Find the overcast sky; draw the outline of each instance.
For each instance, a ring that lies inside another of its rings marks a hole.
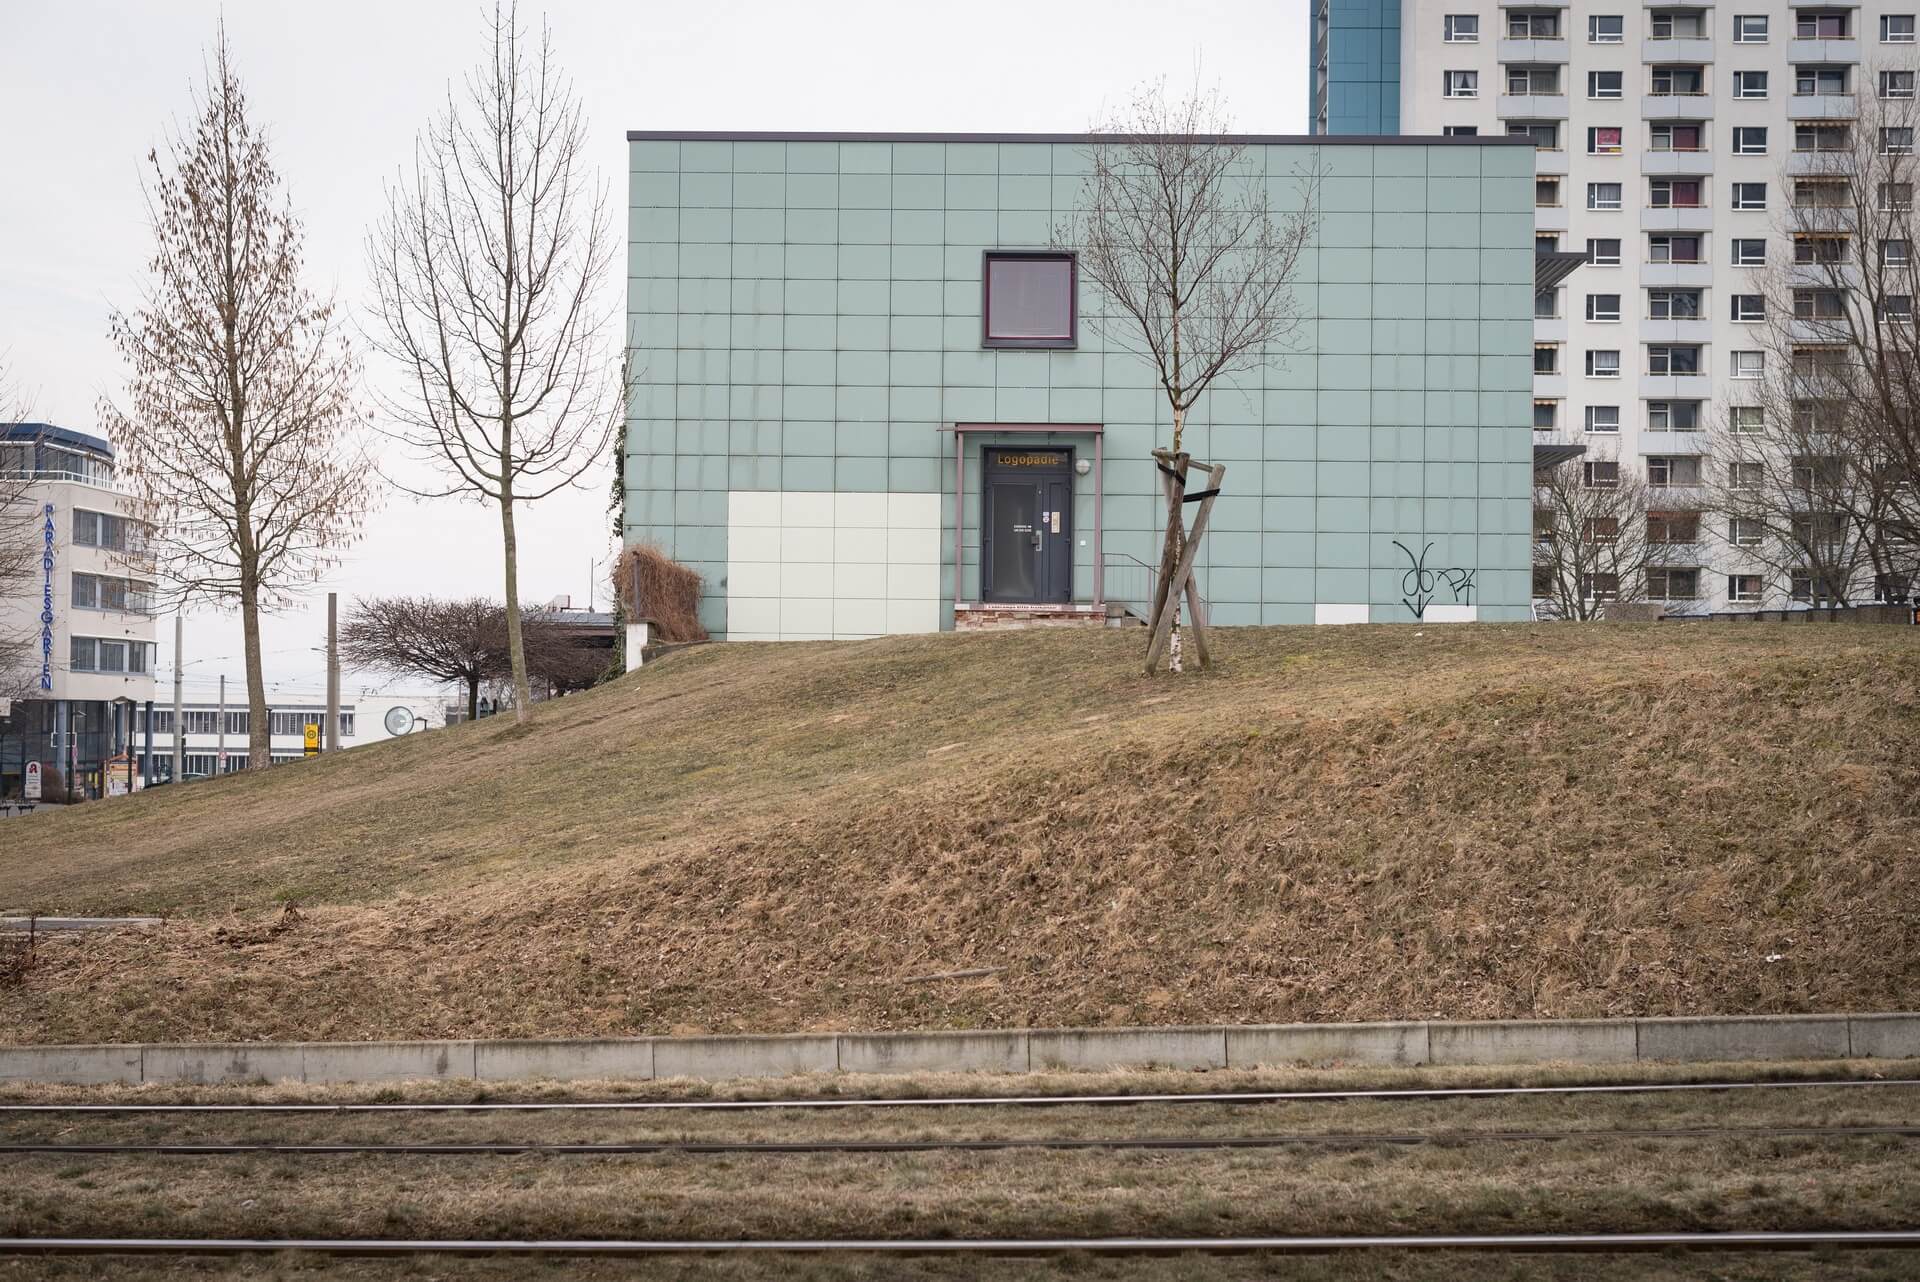
[[[559,0],[546,10],[561,62],[575,80],[611,194],[609,215],[623,232],[627,129],[1073,131],[1147,78],[1218,83],[1239,129],[1252,133],[1305,131],[1307,9],[1297,0],[1094,0],[846,3],[842,0],[700,0],[676,4]],[[217,2],[0,1],[0,164],[9,192],[0,205],[0,350],[37,419],[97,432],[97,398],[120,391],[126,373],[106,338],[109,308],[136,306],[152,244],[141,193],[145,154],[175,122],[184,123],[221,7]],[[381,184],[407,156],[416,131],[483,51],[482,7],[473,0],[333,0],[323,5],[250,0],[225,6],[230,41],[256,118],[271,132],[277,165],[307,226],[307,285],[336,295],[358,317],[367,298],[362,238],[380,208]],[[268,681],[317,694],[323,686],[324,594],[420,593],[500,595],[500,533],[494,510],[447,500],[422,503],[394,493],[310,607],[265,622]],[[576,493],[557,495],[520,518],[522,596],[532,602],[567,593],[585,605],[590,562],[610,552],[604,465]],[[187,619],[188,697],[242,677],[238,617],[207,614]],[[171,671],[171,622],[160,622],[162,697]],[[390,377],[373,362],[369,380]]]

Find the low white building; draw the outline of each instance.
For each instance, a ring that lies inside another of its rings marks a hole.
[[[182,732],[183,776],[189,779],[242,770],[248,765],[248,743],[251,721],[242,683],[229,680],[227,705],[201,697],[183,701],[178,726]],[[343,749],[448,725],[445,691],[365,691],[341,700],[339,747]],[[310,692],[287,692],[267,690],[271,756],[274,765],[304,760],[307,726],[318,727],[321,750],[326,748],[324,700],[316,700]],[[170,699],[154,705],[150,740],[144,715],[137,719],[132,772],[139,779],[150,761],[153,770],[146,776],[157,782],[171,778],[176,722]]]

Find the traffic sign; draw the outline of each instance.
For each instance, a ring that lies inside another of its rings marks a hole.
[[[304,728],[304,756],[310,757],[317,756],[320,750],[320,728],[318,724],[313,722],[307,722]]]

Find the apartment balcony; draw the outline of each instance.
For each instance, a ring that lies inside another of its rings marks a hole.
[[[1855,96],[1851,94],[1815,94],[1805,95],[1795,94],[1787,98],[1787,115],[1794,120],[1850,120],[1856,118],[1858,114]]]
[[[1533,378],[1533,396],[1537,399],[1564,399],[1568,394],[1568,376],[1563,372],[1548,374],[1536,373]]]
[[[1569,171],[1569,160],[1567,151],[1559,148],[1537,148],[1536,153],[1536,174],[1542,176],[1567,175]]]
[[[1849,151],[1792,151],[1786,157],[1786,172],[1792,176],[1819,176],[1850,177],[1855,171],[1853,153]]]
[[[1709,262],[1687,263],[1659,262],[1645,262],[1640,269],[1640,282],[1643,287],[1650,288],[1672,287],[1677,288],[1707,288],[1713,284],[1713,265]]]
[[[1788,342],[1818,345],[1836,345],[1851,342],[1853,328],[1847,315],[1822,319],[1810,319],[1792,318],[1787,325]]]
[[[1794,64],[1823,64],[1856,63],[1860,62],[1859,43],[1856,39],[1789,39],[1787,46],[1787,62]]]
[[[1498,41],[1498,60],[1503,63],[1567,64],[1570,59],[1570,42],[1566,39],[1523,39],[1503,38]]]
[[[1704,453],[1707,444],[1706,435],[1699,431],[1657,431],[1644,429],[1638,433],[1635,445],[1636,452],[1642,456],[1673,456],[1696,455]]]
[[[1536,230],[1544,232],[1553,231],[1564,232],[1569,229],[1569,214],[1566,206],[1536,206]]]
[[[1640,223],[1642,231],[1650,232],[1673,232],[1710,231],[1712,227],[1712,210],[1709,205],[1683,207],[1647,207],[1642,209]]]
[[[1497,100],[1497,114],[1503,119],[1518,118],[1548,120],[1566,120],[1569,114],[1567,95],[1501,94]]]
[[[1648,63],[1693,63],[1706,64],[1714,61],[1714,41],[1709,38],[1649,38],[1642,41],[1642,61]]]
[[[1706,374],[1665,375],[1644,374],[1639,377],[1639,396],[1644,399],[1681,400],[1708,400],[1712,393],[1712,377]],[[1681,435],[1699,436],[1694,433]]]
[[[1702,317],[1684,318],[1648,318],[1640,321],[1639,330],[1641,341],[1651,343],[1705,344],[1712,341],[1712,321]]]
[[[1707,94],[1646,94],[1641,96],[1640,118],[1650,121],[1691,121],[1711,118],[1713,111],[1713,99]]]
[[[1685,10],[1689,11],[1709,9],[1713,7],[1715,0],[1655,0],[1644,0],[1644,7],[1653,9],[1670,10]]]
[[[1655,151],[1651,150],[1641,151],[1641,174],[1650,176],[1691,175],[1706,175],[1712,172],[1712,153],[1703,149],[1693,150]]]
[[[1535,342],[1567,342],[1569,337],[1569,324],[1566,316],[1554,317],[1535,317],[1533,337]]]

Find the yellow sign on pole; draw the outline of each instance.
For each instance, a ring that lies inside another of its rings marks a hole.
[[[304,727],[304,756],[311,757],[319,755],[320,747],[320,728],[318,724],[313,722],[308,722]]]

